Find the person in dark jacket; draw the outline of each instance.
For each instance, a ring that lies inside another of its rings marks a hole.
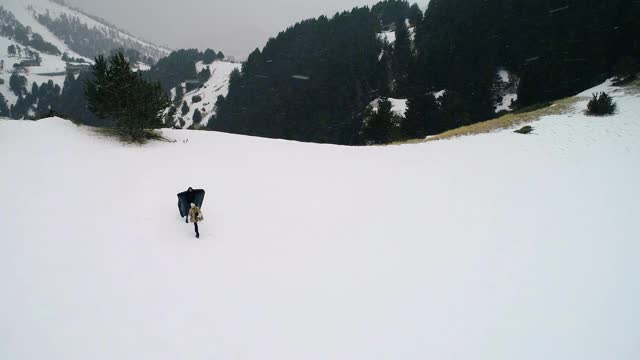
[[[194,189],[189,186],[188,190],[178,194],[178,204],[180,215],[185,218],[185,222],[188,223],[188,215],[190,208],[190,203],[195,203],[197,207],[202,207],[203,200],[204,202],[205,191],[201,189]]]
[[[197,207],[195,203],[191,203],[190,206],[191,206],[188,217],[189,217],[192,223],[194,223],[194,228],[196,236],[196,238],[199,238],[199,234],[198,223],[204,220],[203,217],[202,212],[199,207]]]

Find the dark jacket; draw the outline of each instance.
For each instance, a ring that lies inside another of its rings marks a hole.
[[[184,192],[177,194],[178,198],[178,205],[181,216],[182,217],[189,215],[190,205],[192,203],[196,204],[196,206],[201,207],[205,196],[205,191],[201,189],[194,189],[190,189]]]

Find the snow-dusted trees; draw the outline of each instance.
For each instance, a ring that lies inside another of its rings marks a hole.
[[[26,77],[23,76],[16,73],[12,73],[10,77],[9,84],[11,90],[18,96],[22,94],[24,94],[23,95],[27,93],[26,87],[27,81]]]
[[[102,56],[95,59],[95,64],[92,69],[95,80],[87,80],[85,95],[87,99],[89,110],[101,118],[112,118],[114,122],[114,127],[118,135],[127,141],[142,142],[150,136],[148,130],[162,127],[162,113],[171,103],[158,82],[152,83],[143,79],[140,74],[132,71],[129,63],[121,52],[108,61]]]

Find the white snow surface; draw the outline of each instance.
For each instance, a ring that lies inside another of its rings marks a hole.
[[[509,72],[503,69],[502,69],[498,71],[498,76],[502,82],[506,82],[505,83],[510,81],[511,76]]]
[[[405,118],[405,113],[408,107],[407,102],[409,100],[405,99],[387,98],[391,104],[392,107],[391,110],[394,114],[402,118]],[[370,105],[373,111],[377,112],[379,104],[380,98],[379,98],[372,101]]]
[[[432,95],[437,99],[441,98],[446,92],[446,89],[444,89],[436,92],[432,92]]]
[[[396,37],[395,35],[395,31],[385,31],[377,34],[379,40],[383,42],[385,42],[385,41],[390,44],[394,44],[395,42]]]
[[[585,92],[572,113],[541,118],[533,135],[516,135],[512,130],[414,145],[351,148],[264,139],[210,132],[162,130],[177,143],[156,142],[143,146],[125,146],[56,117],[35,122],[0,120],[0,198],[0,359],[96,360],[133,359],[339,359],[634,360],[640,358],[640,281],[640,229],[637,225],[640,208],[640,96],[620,91],[612,92],[620,112],[611,117],[586,117],[582,112],[591,93],[607,86]],[[200,240],[178,215],[176,194],[190,186],[207,189]]]
[[[504,110],[508,111],[512,110],[512,101],[516,101],[518,97],[516,93],[511,93],[504,96],[503,96],[501,101],[496,107],[496,112],[502,111]]]

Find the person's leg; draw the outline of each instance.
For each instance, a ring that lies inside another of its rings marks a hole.
[[[197,222],[194,222],[194,226],[197,239],[198,237],[199,239],[199,235],[198,224]]]

